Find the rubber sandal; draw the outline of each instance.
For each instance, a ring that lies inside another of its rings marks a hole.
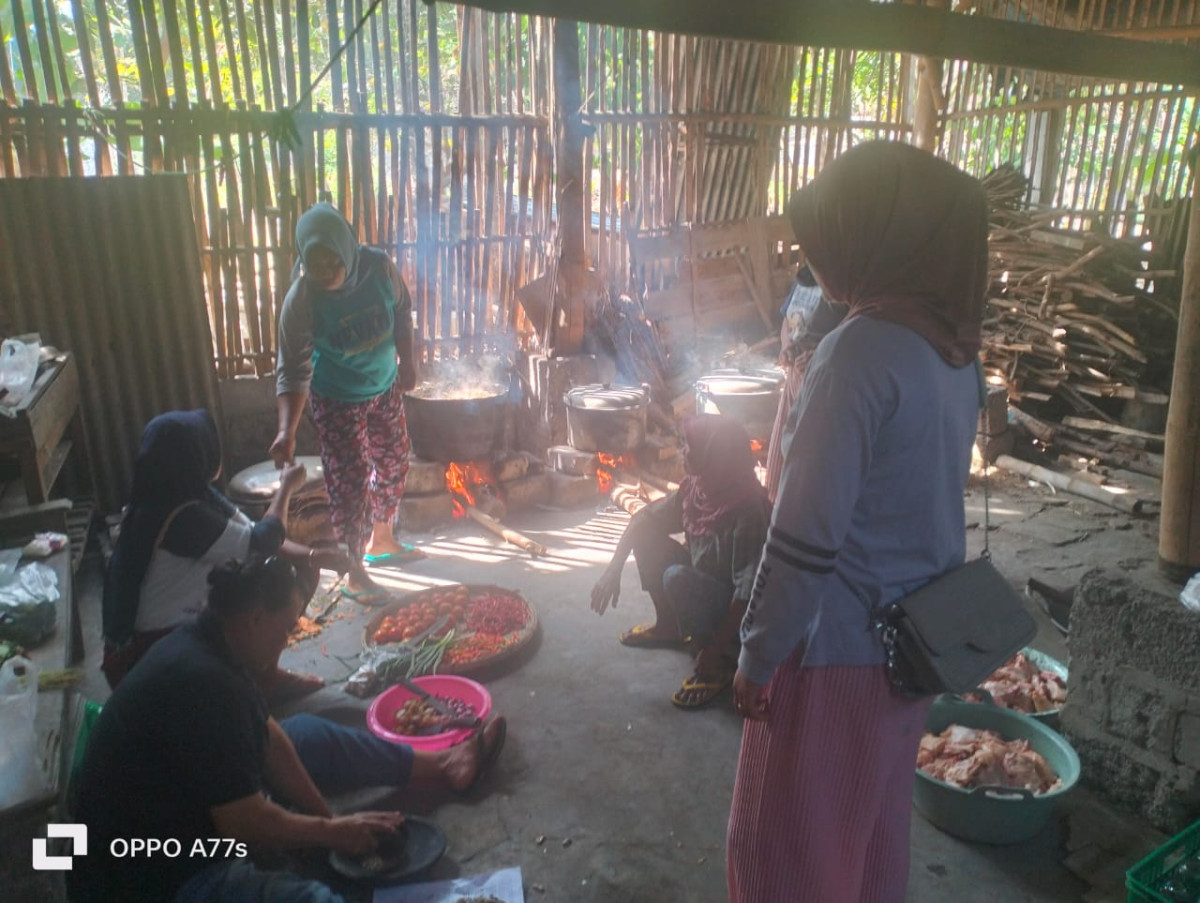
[[[354,592],[343,586],[340,592],[343,597],[365,607],[373,608],[385,606],[394,600],[394,595],[383,589],[370,589]]]
[[[619,642],[629,647],[650,649],[659,648],[679,648],[687,645],[683,639],[658,636],[650,633],[653,624],[640,624],[622,633],[619,637]]]
[[[495,719],[496,726],[495,737],[490,748],[486,748],[485,731],[486,725],[479,729],[477,736],[479,759],[475,775],[462,793],[471,793],[484,780],[497,760],[504,746],[507,732],[507,722],[505,717],[500,716]]]
[[[367,567],[388,567],[403,563],[424,559],[426,555],[423,551],[408,543],[401,543],[402,551],[395,553],[387,553],[380,555],[364,554],[363,560]]]
[[[671,696],[672,703],[681,708],[687,709],[700,708],[708,705],[733,683],[733,674],[725,674],[712,679],[700,679],[695,676],[685,679],[679,690],[675,691]]]

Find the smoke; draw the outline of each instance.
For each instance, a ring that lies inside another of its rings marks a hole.
[[[509,392],[513,367],[510,357],[504,354],[488,352],[480,355],[432,361],[421,366],[420,380],[413,394],[428,398],[457,398],[486,397]]]

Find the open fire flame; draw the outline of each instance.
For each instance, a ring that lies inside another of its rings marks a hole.
[[[609,493],[612,489],[614,481],[614,473],[622,468],[634,466],[634,461],[622,455],[614,455],[607,453],[599,452],[597,455],[599,463],[596,470],[597,482],[597,488],[602,493]]]
[[[459,518],[467,516],[463,500],[472,505],[476,504],[475,490],[482,486],[493,486],[495,482],[490,462],[467,462],[463,463],[451,462],[447,467],[445,473],[445,485],[451,495],[453,516]]]
[[[764,449],[764,443],[757,439],[750,439],[750,448],[753,454],[758,455],[762,453]]]

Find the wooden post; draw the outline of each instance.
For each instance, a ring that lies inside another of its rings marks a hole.
[[[585,323],[584,278],[587,269],[586,236],[584,217],[584,177],[581,80],[580,71],[578,22],[555,19],[553,33],[555,97],[557,204],[561,252],[553,319],[552,343],[556,354],[574,354],[581,350]]]
[[[934,154],[937,147],[940,115],[945,112],[945,100],[942,94],[943,63],[941,59],[922,55],[916,57],[917,65],[916,88],[913,109],[913,145]],[[944,0],[929,0],[927,6],[945,8],[949,4]],[[916,0],[907,0],[911,5]]]
[[[1160,568],[1174,579],[1184,578],[1200,568],[1200,194],[1197,190],[1200,180],[1193,174],[1191,208],[1183,270],[1176,352],[1166,432],[1159,552]]]

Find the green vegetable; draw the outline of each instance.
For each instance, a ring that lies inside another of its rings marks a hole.
[[[57,615],[56,603],[46,600],[39,600],[35,602],[24,602],[17,604],[7,604],[0,606],[0,640],[27,647],[37,646],[54,632]]]

